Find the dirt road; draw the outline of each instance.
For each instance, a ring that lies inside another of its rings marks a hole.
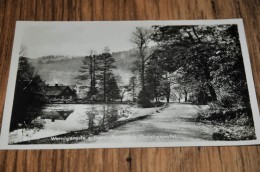
[[[211,140],[212,136],[213,128],[208,125],[196,123],[193,118],[195,118],[199,108],[204,108],[203,106],[199,106],[188,104],[170,103],[167,108],[146,118],[142,120],[133,122],[108,131],[97,136],[89,137],[89,139],[84,141],[90,143],[111,143],[134,142],[164,142],[187,141],[192,141]]]

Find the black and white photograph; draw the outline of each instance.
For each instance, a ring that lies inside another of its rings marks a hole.
[[[5,104],[0,147],[8,149],[26,149],[77,148],[126,147],[152,147],[242,145],[259,144],[259,114],[251,68],[243,27],[243,23],[241,19],[233,20],[175,21],[137,21],[85,22],[17,22],[8,87]]]

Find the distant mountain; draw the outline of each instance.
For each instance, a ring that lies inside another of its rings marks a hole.
[[[117,67],[116,71],[115,69],[114,72],[114,73],[121,76],[122,81],[124,85],[127,85],[131,76],[132,76],[132,70],[133,64],[137,59],[135,55],[135,51],[134,50],[130,50],[128,51],[118,52],[112,53],[112,55],[116,61],[115,64]]]
[[[42,78],[48,84],[53,85],[59,83],[57,84],[70,85],[74,85],[76,82],[75,77],[77,76],[78,72],[79,69],[82,64],[84,57],[71,57],[59,55],[54,56],[50,55],[51,56],[46,56],[35,59],[30,59],[30,63],[35,67],[36,71]],[[135,51],[134,50],[130,50],[128,51],[116,52],[112,53],[112,55],[115,59],[115,64],[118,68],[114,70],[114,73],[120,75],[122,79],[122,81],[124,85],[128,84],[129,79],[132,75],[131,71],[134,61],[136,61],[136,57],[134,55]]]
[[[74,79],[77,74],[77,72],[82,63],[83,57],[67,58],[69,57],[59,58],[61,57],[50,59],[46,59],[44,56],[43,58],[31,59],[30,61],[33,66],[34,66],[36,71],[47,84],[53,85],[57,83],[59,84],[70,85],[74,84]]]

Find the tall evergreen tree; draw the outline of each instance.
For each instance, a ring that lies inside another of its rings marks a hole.
[[[154,56],[147,64],[147,66],[145,74],[146,78],[146,84],[147,91],[149,94],[151,99],[154,99],[154,97],[156,101],[159,101],[159,97],[166,94],[163,94],[164,89],[163,91],[162,87],[163,88],[162,82],[164,78],[163,79],[164,72],[160,67],[158,64],[158,59],[155,57]]]
[[[97,93],[97,88],[96,86],[97,82],[96,78],[98,67],[98,62],[97,55],[93,54],[93,52],[91,49],[91,53],[89,56],[85,56],[83,60],[83,65],[80,67],[78,75],[76,77],[80,84],[84,85],[89,86],[89,90],[87,94],[87,99],[96,101],[95,100],[95,96]]]
[[[35,108],[40,109],[40,107],[46,103],[46,99],[45,94],[43,88],[45,84],[42,80],[39,75],[36,74],[35,70],[31,65],[28,58],[24,57],[21,56],[19,59],[17,75],[15,90],[15,94],[13,102],[13,106],[11,122],[10,130],[13,130],[17,128],[19,123],[20,124],[27,125],[35,118],[36,118],[38,113],[27,113],[30,108],[31,110]]]
[[[107,96],[109,90],[107,90],[107,83],[109,79],[109,75],[110,77],[112,74],[112,70],[116,68],[116,66],[114,64],[115,60],[111,55],[109,51],[110,51],[108,47],[107,46],[104,50],[104,52],[100,55],[98,57],[99,64],[97,68],[99,71],[98,75],[96,76],[99,81],[100,81],[101,89],[103,93],[103,102],[107,102],[108,101]]]
[[[121,98],[120,94],[120,90],[118,84],[118,83],[115,76],[113,75],[115,74],[110,73],[107,75],[106,88],[106,97],[107,101],[112,101],[117,100]]]

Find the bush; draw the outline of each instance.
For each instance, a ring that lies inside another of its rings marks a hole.
[[[145,90],[144,90],[140,91],[140,92],[138,96],[138,100],[137,103],[143,108],[147,108],[154,107],[154,106],[151,102],[149,96]]]
[[[200,110],[196,119],[198,121],[209,121],[218,123],[222,123],[235,125],[246,126],[254,126],[254,124],[251,109],[245,108],[234,108],[232,109],[227,109],[209,110]]]
[[[235,101],[234,97],[227,95],[225,95],[221,97],[219,101],[221,106],[225,108],[230,108],[234,106],[235,102]]]
[[[219,128],[214,132],[212,136],[213,140],[255,140],[256,138],[254,127],[246,126],[238,126],[240,127],[234,126],[230,126],[228,127],[221,127]]]
[[[156,101],[158,102],[155,102],[152,104],[156,107],[160,107],[164,105],[164,103],[162,102]]]
[[[209,102],[208,104],[210,108],[208,109],[213,110],[218,110],[222,109],[222,107],[219,101],[211,101],[213,102]]]

